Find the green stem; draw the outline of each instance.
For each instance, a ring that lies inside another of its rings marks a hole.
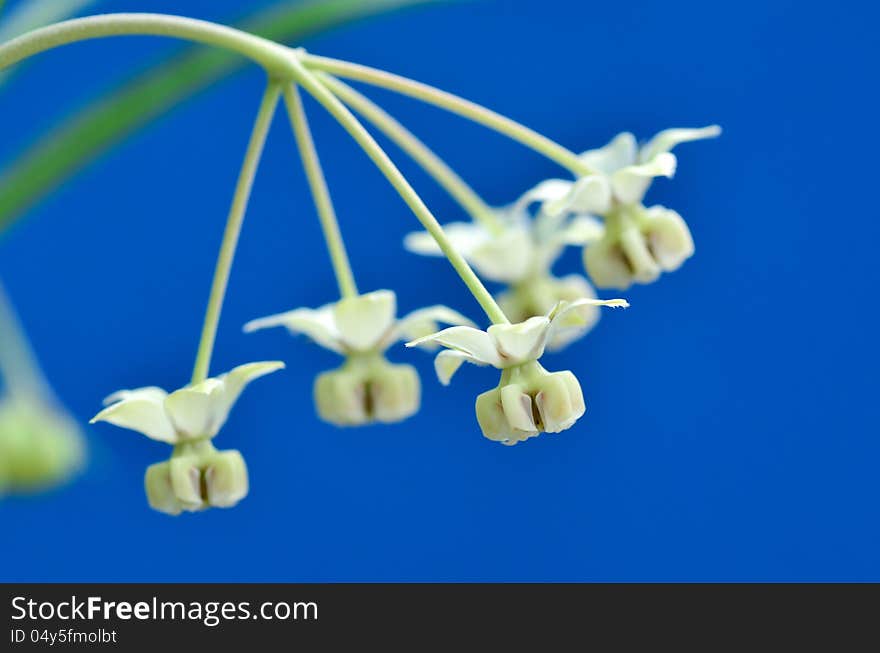
[[[345,83],[327,74],[319,73],[318,77],[334,94],[382,132],[424,168],[468,213],[473,219],[481,223],[488,229],[496,233],[500,230],[501,226],[492,208],[453,170],[436,154],[400,123],[372,101]]]
[[[441,250],[462,279],[492,322],[497,323],[509,323],[502,310],[462,256],[454,249],[437,220],[389,157],[357,119],[334,94],[297,60],[293,60],[298,82],[307,91],[333,116],[361,147],[401,196],[425,228],[434,238]]]
[[[316,148],[311,133],[300,95],[295,85],[285,85],[283,90],[284,100],[314,201],[341,295],[343,298],[357,296],[358,292],[338,222]]]
[[[373,68],[332,58],[303,54],[301,62],[311,69],[326,72],[337,76],[356,80],[391,90],[437,106],[458,114],[499,132],[544,155],[579,176],[595,172],[580,160],[576,154],[552,140],[504,116],[477,104],[431,86],[397,75]]]
[[[69,20],[28,32],[0,46],[0,71],[31,56],[59,46],[90,39],[114,36],[137,35],[167,36],[215,46],[238,52],[260,64],[273,76],[289,79],[291,72],[290,49],[269,40],[232,28],[204,21],[177,16],[143,13],[119,13],[101,15]]]
[[[0,375],[10,396],[25,399],[53,398],[53,394],[39,367],[38,363],[12,305],[1,283],[0,286]]]
[[[269,129],[281,92],[281,84],[276,81],[270,81],[263,95],[236,186],[216,266],[192,377],[192,384],[197,384],[207,378],[221,311],[237,244],[255,176]]]

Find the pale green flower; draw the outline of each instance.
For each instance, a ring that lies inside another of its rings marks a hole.
[[[385,359],[384,352],[398,341],[418,338],[436,331],[439,323],[462,325],[472,324],[470,320],[450,308],[438,305],[414,311],[398,320],[396,316],[396,296],[391,290],[379,290],[325,305],[317,309],[301,308],[248,322],[243,329],[247,332],[282,325],[293,334],[304,334],[318,344],[345,357],[345,363],[335,370],[324,372],[317,377],[314,387],[314,398],[319,417],[337,426],[352,426],[378,422],[388,423],[402,421],[417,412],[420,404],[420,381],[415,369],[408,365],[393,365]]]
[[[594,306],[627,307],[628,303],[621,299],[607,300],[581,299],[573,302],[561,302],[545,316],[532,317],[520,323],[491,325],[486,331],[464,326],[455,326],[408,343],[408,347],[432,343],[447,347],[435,358],[435,369],[441,382],[446,386],[464,361],[479,365],[489,365],[502,370],[501,382],[498,387],[479,396],[476,405],[477,418],[485,437],[507,444],[513,444],[544,432],[559,432],[572,426],[584,411],[583,397],[577,380],[571,372],[548,373],[538,362],[554,332],[575,327],[586,319],[585,313]]]
[[[274,361],[251,363],[239,366],[229,372],[169,393],[156,386],[116,392],[105,400],[107,407],[90,421],[103,421],[139,432],[152,439],[175,445],[171,459],[150,466],[145,475],[145,489],[150,507],[171,515],[202,510],[211,507],[232,507],[248,494],[248,480],[246,464],[239,451],[217,451],[210,441],[225,423],[232,407],[246,386],[253,380],[283,368],[284,363]]]
[[[84,457],[84,448],[82,432],[75,421],[59,409],[45,401],[8,397],[0,400],[0,494],[7,492],[28,492],[44,489],[64,481],[81,467]]]

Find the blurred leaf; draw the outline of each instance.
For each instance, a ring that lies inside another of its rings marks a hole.
[[[177,103],[194,95],[247,63],[241,56],[222,50],[191,45],[185,52],[143,73],[123,86],[100,97],[61,123],[24,152],[0,173],[0,232],[4,231],[28,209],[112,146]],[[241,29],[279,42],[289,42],[367,16],[389,10],[431,2],[436,0],[324,0],[305,3],[286,1],[265,9],[235,26]]]

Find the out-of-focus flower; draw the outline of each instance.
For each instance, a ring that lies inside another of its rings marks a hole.
[[[149,437],[175,446],[170,460],[149,466],[145,476],[145,489],[150,507],[171,515],[201,510],[210,507],[232,507],[248,494],[247,467],[239,451],[217,451],[210,441],[225,423],[232,407],[246,386],[255,379],[283,368],[284,363],[273,361],[251,363],[239,366],[229,372],[169,393],[157,386],[116,392],[104,401],[109,405],[90,421],[103,421],[139,432]]]
[[[446,385],[464,362],[495,367],[502,370],[501,382],[498,387],[479,396],[476,403],[477,418],[485,437],[507,444],[513,444],[544,432],[558,432],[568,428],[584,413],[584,403],[579,383],[571,372],[549,373],[537,362],[555,331],[582,324],[591,308],[598,306],[625,307],[629,304],[623,299],[607,300],[582,299],[572,302],[561,302],[545,316],[532,317],[520,323],[491,325],[486,331],[464,326],[451,327],[408,343],[407,347],[433,343],[447,347],[435,358],[435,369],[441,382]]]
[[[60,409],[46,402],[9,397],[0,400],[0,494],[41,490],[64,481],[81,466],[84,456],[83,436],[76,422]]]
[[[388,423],[402,421],[417,412],[420,404],[420,380],[413,366],[392,364],[385,359],[384,352],[397,341],[418,338],[436,331],[439,323],[462,325],[472,324],[468,319],[450,308],[439,305],[417,310],[401,318],[396,319],[396,296],[391,290],[379,290],[325,305],[317,309],[301,308],[248,322],[244,328],[246,332],[282,325],[294,334],[304,334],[318,344],[345,357],[345,362],[337,369],[324,372],[317,377],[314,386],[314,399],[319,416],[326,421],[339,426],[354,426],[377,422]]]

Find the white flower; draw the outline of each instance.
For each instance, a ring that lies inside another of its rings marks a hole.
[[[108,406],[95,416],[90,423],[102,421],[137,431],[152,439],[175,445],[183,443],[213,438],[226,421],[230,410],[246,385],[257,378],[283,368],[283,363],[275,361],[251,363],[239,366],[227,373],[180,389],[170,394],[158,387],[146,387],[133,390],[122,390],[106,398],[104,403]]]
[[[671,151],[678,144],[690,141],[716,137],[722,132],[719,126],[714,125],[698,129],[669,129],[660,132],[640,148],[633,134],[624,131],[603,147],[582,153],[579,159],[595,172],[583,176],[574,182],[563,180],[550,180],[545,183],[541,196],[543,212],[552,215],[569,212],[577,214],[583,213],[605,215],[617,204],[640,204],[653,179],[658,176],[673,177],[678,162]]]
[[[327,349],[343,355],[359,353],[381,353],[398,341],[416,338],[436,330],[438,322],[449,324],[468,325],[473,323],[455,310],[441,305],[433,306],[414,311],[400,319],[396,320],[396,296],[391,290],[380,290],[325,305],[317,309],[302,308],[250,321],[244,327],[245,333],[271,327],[284,326],[293,334],[303,334]]]
[[[149,504],[155,510],[172,515],[177,515],[184,511],[195,512],[212,507],[227,508],[235,505],[249,493],[249,482],[246,462],[237,450],[217,451],[210,446],[200,450],[190,451],[174,456],[169,460],[151,465],[145,473],[145,488]]]
[[[595,306],[628,307],[628,303],[622,299],[602,300],[585,298],[572,302],[561,302],[545,316],[532,317],[520,323],[508,324],[494,324],[485,331],[465,326],[454,326],[407,343],[406,347],[421,346],[428,343],[435,343],[448,348],[439,353],[435,360],[435,369],[442,384],[448,385],[452,377],[465,361],[478,365],[490,365],[499,369],[514,367],[542,357],[548,340],[553,337],[555,331],[569,328],[584,321],[590,309]]]
[[[587,215],[567,216],[553,220],[552,225],[540,218],[533,220],[528,209],[536,202],[544,202],[548,193],[554,198],[560,191],[554,179],[530,190],[511,205],[494,210],[493,228],[477,222],[455,222],[442,226],[453,247],[475,268],[480,276],[488,280],[511,284],[516,284],[547,274],[566,246],[583,245],[601,237],[603,232],[602,224]],[[443,254],[433,237],[427,231],[409,233],[404,240],[404,247],[413,253],[439,257]],[[572,182],[560,182],[568,188]]]
[[[244,328],[248,332],[274,326],[284,326],[293,334],[303,333],[320,345],[346,357],[344,364],[336,369],[323,372],[316,378],[313,392],[317,412],[322,419],[337,426],[355,426],[378,422],[388,423],[401,421],[415,414],[420,406],[421,385],[417,372],[412,366],[390,364],[383,353],[398,340],[413,339],[435,332],[439,328],[438,323],[468,325],[473,323],[453,309],[438,305],[414,311],[399,320],[396,319],[396,296],[391,290],[380,290],[355,297],[345,298],[317,309],[302,308],[249,322]]]
[[[587,246],[584,251],[584,264],[589,275],[598,286],[625,290],[633,283],[650,283],[656,280],[663,271],[670,272],[679,268],[695,251],[693,240],[686,223],[677,212],[661,206],[645,207],[637,206],[618,209],[613,220],[609,220],[608,232],[602,239]]]

